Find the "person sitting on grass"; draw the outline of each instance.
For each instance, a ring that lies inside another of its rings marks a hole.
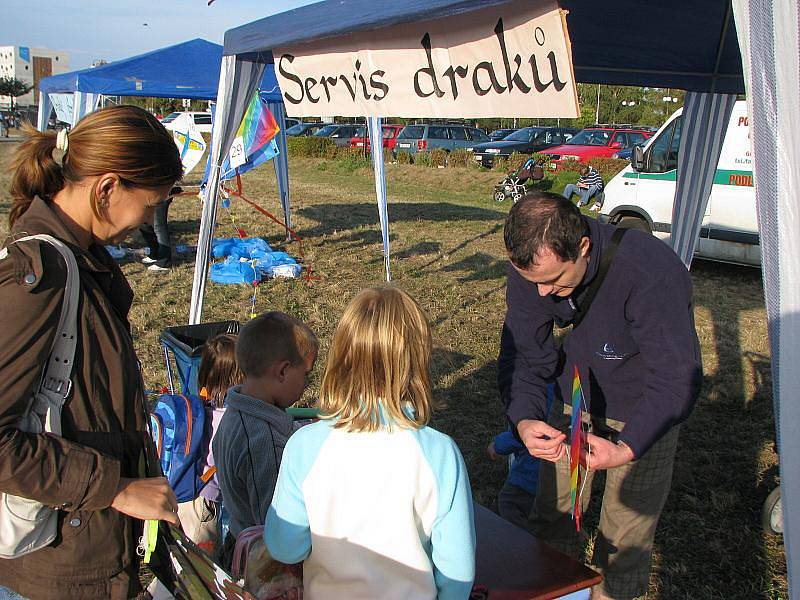
[[[224,542],[222,561],[224,567],[229,568],[236,537],[243,529],[262,524],[273,495],[284,448],[293,430],[293,419],[284,410],[298,401],[308,385],[308,376],[313,368],[318,349],[317,338],[304,323],[284,313],[274,311],[259,315],[243,326],[236,342],[236,359],[244,377],[243,383],[228,390],[225,402],[227,407],[212,442],[212,446],[223,503],[230,516],[230,531]]]
[[[348,304],[333,337],[320,394],[321,420],[296,431],[286,446],[274,498],[266,516],[264,540],[271,557],[288,564],[303,562],[304,594],[309,598],[369,598],[398,599],[468,598],[475,572],[475,534],[470,486],[462,454],[451,438],[429,427],[433,402],[429,370],[431,330],[423,311],[407,293],[390,287],[363,290]]]
[[[580,176],[576,183],[566,185],[562,195],[570,201],[573,194],[578,194],[580,198],[577,205],[580,207],[588,204],[589,200],[597,195],[603,190],[604,184],[603,180],[598,171],[592,166],[587,164],[581,167],[579,172]],[[596,210],[594,205],[591,210]]]

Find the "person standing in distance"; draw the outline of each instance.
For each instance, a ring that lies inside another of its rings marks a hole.
[[[604,580],[593,592],[593,598],[631,599],[647,593],[653,540],[657,522],[669,491],[680,423],[689,416],[698,396],[702,379],[700,350],[694,323],[691,280],[685,266],[665,243],[640,231],[627,231],[622,239],[611,240],[616,228],[582,216],[577,207],[560,195],[539,191],[513,206],[505,224],[504,239],[510,262],[507,283],[507,311],[501,337],[498,383],[512,427],[533,456],[542,459],[537,497],[532,522],[534,533],[555,547],[580,559],[583,539],[571,517],[569,460],[567,456],[573,364],[579,369],[588,406],[584,408],[590,429],[582,463],[588,459],[590,477],[599,469],[607,472],[599,529],[591,562],[604,574]],[[587,291],[597,276],[604,256],[614,256],[588,311],[586,305]],[[559,346],[554,337],[554,325],[565,328],[581,313],[584,317]],[[546,408],[547,383],[555,381],[555,398],[548,416]],[[592,485],[587,480],[583,498],[586,509]]]

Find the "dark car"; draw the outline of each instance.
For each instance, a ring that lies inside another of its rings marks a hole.
[[[489,140],[492,141],[496,141],[504,139],[509,135],[513,133],[518,130],[515,128],[507,128],[505,129],[497,129],[488,134]]]
[[[329,137],[337,146],[344,147],[349,147],[352,138],[359,136],[359,129],[363,134],[363,126],[348,124],[327,124],[313,134],[316,137]]]
[[[501,140],[479,144],[473,147],[474,158],[486,167],[491,167],[496,157],[506,158],[514,152],[529,154],[539,152],[547,148],[565,143],[576,133],[577,129],[556,127],[527,127],[518,130]]]
[[[286,129],[286,135],[295,137],[306,136],[310,136],[326,125],[323,123],[317,122],[311,123],[305,122],[301,122]]]

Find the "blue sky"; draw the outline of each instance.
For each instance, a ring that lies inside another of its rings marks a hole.
[[[270,15],[311,3],[315,0],[216,0],[211,6],[207,6],[207,0],[3,0],[3,17],[0,21],[0,45],[15,45],[51,48],[70,52],[70,69],[89,67],[94,59],[112,60],[124,58],[198,37],[221,44],[225,30]]]

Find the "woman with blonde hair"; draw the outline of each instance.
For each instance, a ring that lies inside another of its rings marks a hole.
[[[303,562],[304,595],[308,598],[468,598],[473,583],[475,538],[470,486],[462,455],[451,438],[427,426],[431,417],[433,401],[429,371],[431,331],[424,313],[414,299],[401,289],[389,287],[362,290],[347,306],[334,334],[320,392],[321,421],[302,428],[289,439],[283,454],[276,490],[265,522],[265,541],[271,556],[285,563]]]
[[[11,164],[10,235],[6,241],[7,258],[0,260],[0,459],[0,492],[21,496],[58,509],[57,535],[51,544],[17,558],[0,560],[0,583],[32,599],[131,598],[139,591],[137,549],[142,519],[163,519],[177,524],[177,502],[165,479],[157,476],[157,461],[148,431],[145,397],[128,319],[133,293],[119,267],[103,246],[120,242],[153,216],[153,212],[182,174],[182,164],[172,137],[152,115],[134,106],[115,106],[87,115],[68,133],[41,133],[28,128]],[[33,434],[18,428],[39,383],[55,337],[64,297],[67,265],[58,250],[46,242],[17,240],[31,234],[47,234],[66,244],[77,261],[79,286],[75,351],[68,394],[61,413],[61,434]]]

